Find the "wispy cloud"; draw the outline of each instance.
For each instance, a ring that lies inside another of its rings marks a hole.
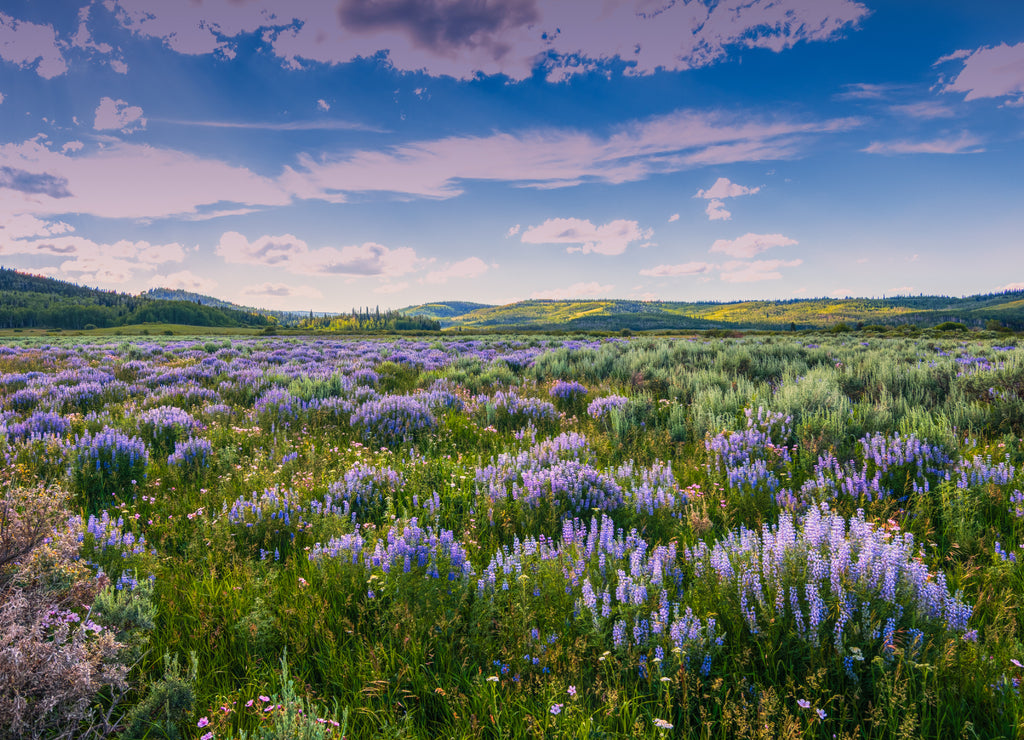
[[[250,130],[283,131],[360,131],[376,133],[388,133],[388,129],[357,122],[331,119],[325,120],[310,120],[279,122],[196,120],[164,118],[153,118],[151,121],[173,125],[213,128]],[[326,102],[321,100],[317,103]]]
[[[797,241],[781,234],[762,234],[748,233],[735,239],[729,240],[721,239],[714,242],[709,251],[713,253],[723,253],[734,258],[750,258],[771,248],[797,245]]]
[[[717,265],[704,262],[695,261],[678,264],[664,264],[651,268],[643,269],[638,273],[642,276],[657,277],[673,277],[690,276],[706,274],[716,269]]]
[[[867,153],[887,155],[912,154],[959,154],[984,152],[984,148],[980,139],[972,135],[964,133],[954,137],[947,137],[921,141],[900,140],[885,142],[873,142],[867,147],[861,150]]]

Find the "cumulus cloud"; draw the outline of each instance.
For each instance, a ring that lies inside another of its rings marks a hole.
[[[308,62],[340,63],[381,54],[394,68],[467,79],[478,75],[504,74],[516,81],[526,79],[540,68],[552,82],[610,67],[617,59],[631,75],[647,75],[662,69],[672,71],[711,65],[746,47],[780,52],[802,42],[828,41],[855,27],[869,12],[863,4],[850,0],[723,0],[717,3],[633,2],[604,3],[583,14],[571,0],[343,0],[339,3],[296,2],[292,0],[254,0],[247,2],[168,4],[153,0],[108,0],[120,25],[142,36],[159,39],[179,53],[233,56],[238,37],[259,33],[286,67],[297,68]]]
[[[983,98],[997,98],[1015,96],[1024,94],[1024,42],[1010,46],[1005,43],[992,47],[981,47],[972,51],[968,50],[960,50],[939,59],[936,66],[954,61],[961,62],[961,68],[954,78],[942,86],[942,91],[964,93],[967,101]]]
[[[785,267],[795,267],[802,264],[802,260],[797,259],[789,261],[777,260],[729,261],[722,265],[721,277],[723,281],[736,283],[743,282],[756,282],[781,279],[782,275],[779,269]]]
[[[165,275],[155,275],[147,282],[150,288],[164,288],[181,290],[200,293],[207,293],[217,287],[218,283],[215,279],[196,275],[187,269]]]
[[[101,243],[69,233],[72,227],[60,222],[44,222],[37,220],[33,223],[23,217],[13,232],[7,227],[0,231],[0,255],[26,255],[37,257],[61,259],[58,270],[65,275],[75,275],[75,280],[90,284],[119,285],[133,278],[138,271],[149,272],[168,262],[183,262],[185,249],[178,243],[154,244],[144,241],[121,240],[113,243]]]
[[[798,242],[781,234],[760,234],[749,233],[732,240],[716,240],[710,249],[711,252],[720,252],[732,257],[744,259],[751,258],[762,252],[775,247],[790,246],[796,245]]]
[[[222,235],[214,252],[228,263],[261,265],[278,268],[294,274],[321,275],[345,275],[357,277],[378,276],[395,277],[423,269],[430,261],[418,257],[413,249],[404,247],[394,249],[372,242],[352,246],[311,248],[306,242],[290,234],[273,236],[264,235],[251,242],[239,232],[229,231]]]
[[[329,112],[331,107],[329,103],[325,100],[321,98],[317,100],[317,107],[319,111],[325,112]]]
[[[568,244],[567,251],[608,255],[620,255],[634,242],[650,239],[653,234],[652,229],[642,229],[637,221],[618,219],[601,226],[595,226],[591,221],[572,218],[552,218],[537,226],[530,227],[522,234],[521,241],[525,243],[540,244]]]
[[[521,224],[516,224],[508,229],[506,233],[505,238],[510,238],[516,235],[520,232],[521,228]]]
[[[451,279],[466,279],[479,277],[488,271],[489,267],[483,260],[477,257],[471,257],[448,265],[441,269],[428,272],[423,280],[427,283],[440,284],[444,283]]]
[[[724,203],[720,200],[712,200],[708,202],[705,211],[710,221],[711,220],[730,220],[732,214],[724,207]]]
[[[995,288],[993,292],[1007,292],[1024,291],[1024,282],[1012,282],[997,288]]]
[[[5,97],[1,91],[0,94],[0,104],[3,104]]]
[[[673,214],[669,217],[668,222],[671,223],[678,221],[680,218],[680,214],[678,213],[674,213],[676,214]]]
[[[650,268],[640,270],[639,274],[643,276],[656,277],[674,277],[700,275],[709,273],[716,268],[716,265],[709,263],[696,261],[678,264],[665,264]]]
[[[282,283],[266,282],[261,284],[246,286],[241,291],[242,296],[261,298],[287,298],[306,297],[317,298],[322,297],[322,293],[318,290],[309,286],[292,286]]]
[[[566,300],[570,299],[607,297],[614,288],[614,285],[604,285],[596,282],[577,282],[567,287],[535,292],[530,295],[532,299]]]
[[[138,106],[132,106],[123,100],[115,100],[109,97],[103,97],[95,111],[94,130],[119,130],[123,133],[132,133],[146,127],[147,120],[143,115],[143,109]]]
[[[20,214],[0,221],[0,244],[8,240],[20,240],[46,236],[51,236],[73,232],[73,227],[65,222],[57,221],[46,221],[35,217],[29,214]]]
[[[752,194],[759,192],[761,188],[760,186],[751,188],[731,182],[728,178],[720,177],[715,182],[709,189],[699,189],[694,197],[710,200],[718,200]]]
[[[30,22],[18,20],[0,11],[0,58],[23,69],[34,67],[37,74],[44,79],[50,79],[64,74],[67,70],[67,64],[61,50],[57,34],[53,26],[35,24]]]
[[[967,133],[963,133],[955,137],[943,137],[926,141],[917,141],[901,140],[885,142],[873,142],[867,147],[861,150],[867,153],[887,155],[910,154],[952,154],[977,153],[985,151],[980,139]]]

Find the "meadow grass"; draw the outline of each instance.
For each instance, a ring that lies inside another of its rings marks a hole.
[[[342,737],[792,738],[1015,737],[1022,736],[1024,549],[1024,353],[1011,338],[880,338],[857,335],[707,339],[555,337],[338,339],[275,337],[163,337],[139,339],[26,338],[0,347],[0,447],[7,504],[0,511],[2,598],[75,612],[58,627],[24,606],[0,611],[0,638],[9,654],[78,639],[87,658],[122,670],[128,689],[97,682],[72,736],[224,738]],[[60,559],[23,533],[28,522],[48,521],[52,541],[68,543]],[[40,484],[62,491],[60,515],[41,504]],[[87,651],[101,633],[117,640],[118,652]],[[47,695],[39,688],[22,709],[42,711]]]

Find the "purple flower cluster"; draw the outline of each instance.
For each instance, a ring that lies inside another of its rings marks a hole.
[[[359,430],[364,440],[393,445],[411,441],[434,429],[438,423],[426,404],[415,397],[402,395],[387,395],[378,399],[365,402],[352,414],[350,421],[351,426]]]
[[[175,468],[184,473],[196,474],[202,469],[208,467],[210,457],[212,453],[212,446],[209,441],[201,438],[190,437],[186,440],[176,444],[173,453],[168,456],[167,463],[169,467]]]
[[[137,427],[142,438],[148,441],[155,451],[168,452],[174,449],[175,443],[181,439],[188,436],[200,426],[193,416],[182,409],[175,406],[158,406],[142,411],[137,420]]]
[[[759,532],[741,528],[710,547],[703,542],[685,552],[698,580],[713,572],[724,599],[735,600],[750,633],[757,635],[784,616],[793,621],[790,633],[811,646],[821,646],[823,637],[830,635],[836,653],[844,656],[847,645],[860,639],[859,649],[892,659],[891,647],[897,631],[917,626],[934,631],[965,632],[973,609],[950,592],[943,572],[931,572],[918,556],[912,534],[892,534],[865,520],[863,511],[847,521],[823,504],[811,508],[798,522],[784,512],[776,527],[764,526]]]
[[[550,396],[557,399],[568,400],[574,400],[581,399],[587,395],[588,391],[587,387],[576,381],[556,380],[552,385],[549,391]]]
[[[607,416],[614,410],[621,409],[625,407],[628,402],[628,398],[620,395],[610,395],[597,398],[590,402],[587,409],[588,415],[595,419],[601,419]]]

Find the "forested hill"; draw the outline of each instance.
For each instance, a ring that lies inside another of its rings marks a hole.
[[[276,310],[239,305],[214,297],[185,290],[165,288],[153,288],[143,293],[142,296],[159,300],[185,301],[202,305],[228,309],[275,318],[283,326],[299,326],[303,321],[313,317],[329,316],[329,313],[295,310]]]
[[[437,318],[444,327],[582,330],[757,329],[783,330],[865,325],[932,327],[946,322],[959,322],[967,327],[1024,330],[1024,290],[1000,293],[959,297],[935,296],[914,296],[877,299],[846,299],[822,298],[779,301],[687,302],[618,300],[530,300],[499,306],[482,306],[460,302],[439,302],[405,308],[403,312]]]
[[[225,327],[264,326],[271,322],[266,316],[230,308],[203,305],[192,301],[166,300],[90,288],[63,281],[19,272],[0,267],[0,328],[47,328],[76,329],[110,327],[149,322],[183,324],[195,326]]]

